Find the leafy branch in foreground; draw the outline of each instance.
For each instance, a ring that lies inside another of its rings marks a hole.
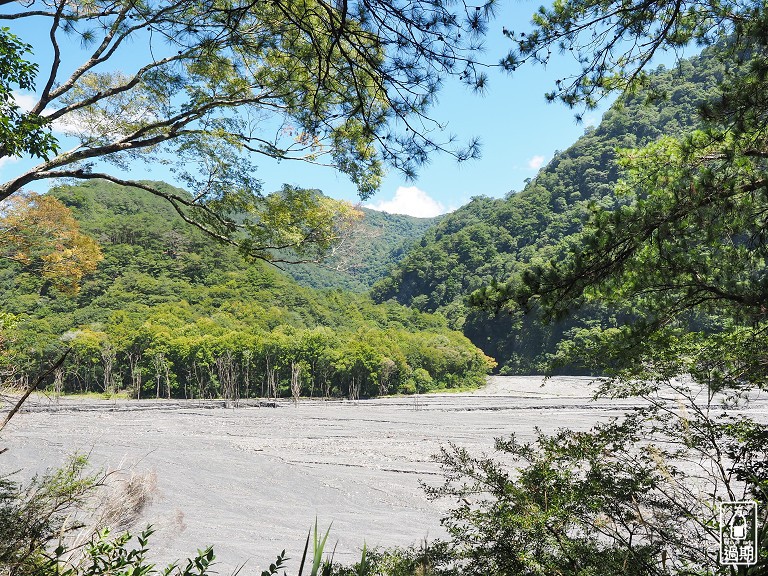
[[[474,455],[454,445],[443,448],[437,459],[446,473],[445,484],[426,488],[431,498],[448,497],[460,502],[443,521],[451,536],[455,559],[470,573],[514,575],[523,574],[730,574],[730,567],[719,564],[718,502],[751,499],[759,501],[758,565],[751,570],[756,574],[768,567],[768,512],[764,505],[768,498],[768,427],[740,416],[715,415],[719,402],[705,389],[673,382],[669,387],[658,387],[645,396],[648,404],[619,419],[597,425],[587,432],[561,430],[550,436],[538,432],[534,442],[522,442],[514,438],[496,440],[497,459]]]
[[[27,60],[32,50],[32,46],[23,42],[6,27],[1,27],[0,32],[0,76],[3,80],[0,84],[0,158],[25,154],[44,159],[57,152],[58,148],[56,140],[47,129],[47,121],[37,114],[25,112],[15,100],[13,92],[15,86],[22,90],[30,90],[34,88],[34,82],[38,69],[37,65]]]
[[[765,6],[761,2],[722,0],[704,3],[684,0],[642,0],[620,1],[565,0],[541,7],[533,16],[533,30],[525,32],[503,29],[514,46],[501,63],[510,73],[529,63],[545,65],[558,53],[573,57],[577,71],[555,79],[553,88],[546,96],[549,101],[559,101],[570,107],[594,108],[603,97],[612,92],[633,92],[648,85],[648,68],[661,53],[672,52],[679,56],[687,49],[713,45],[726,39],[733,44],[731,66],[735,65],[745,57],[764,57],[765,44],[762,39],[766,25]],[[649,98],[665,98],[666,94],[657,92]],[[757,96],[741,94],[740,98],[747,99]]]
[[[247,234],[270,224],[262,211],[262,198],[254,158],[328,165],[348,175],[364,200],[378,188],[386,165],[412,176],[432,153],[445,152],[462,161],[478,156],[477,140],[458,147],[451,137],[441,136],[445,127],[429,116],[442,80],[450,75],[481,91],[488,81],[477,59],[494,0],[473,6],[448,0],[408,2],[398,0],[312,1],[192,0],[149,2],[133,0],[91,2],[86,10],[65,0],[39,0],[8,4],[0,19],[47,31],[47,63],[39,67],[27,61],[30,47],[5,30],[0,37],[0,65],[5,72],[0,88],[10,119],[0,131],[0,159],[26,153],[42,158],[40,164],[0,184],[0,201],[38,181],[60,178],[101,179],[142,188],[167,199],[185,219],[221,239],[242,244],[245,249],[258,245],[257,258],[276,247]],[[191,194],[191,198],[130,178],[139,163],[168,167]],[[28,113],[23,113],[11,94],[13,85],[32,91],[39,72],[41,84]],[[77,143],[61,152],[51,130],[67,135]],[[128,53],[135,66],[118,72],[115,62]],[[251,210],[250,227],[236,217]]]
[[[67,551],[62,547],[56,548],[56,556],[47,568],[62,576],[99,576],[107,574],[124,574],[134,576],[148,576],[158,574],[165,576],[204,576],[212,573],[210,569],[214,562],[215,557],[212,546],[200,551],[192,558],[188,558],[185,562],[174,562],[159,571],[154,564],[148,562],[146,557],[149,552],[148,541],[154,530],[150,525],[136,536],[136,544],[131,544],[133,536],[129,531],[112,537],[110,530],[105,528],[94,535],[76,565],[62,560],[62,556]]]
[[[701,373],[696,364],[717,362],[718,357],[731,358],[729,371],[713,376],[728,385],[765,387],[766,378],[762,356],[751,356],[752,346],[735,351],[716,344],[744,339],[747,331],[757,340],[764,331],[768,298],[768,244],[764,233],[768,211],[768,118],[764,115],[768,57],[765,39],[768,15],[763,4],[719,2],[705,5],[674,2],[596,3],[571,0],[541,12],[535,33],[519,41],[520,50],[532,54],[559,42],[573,49],[585,69],[572,85],[563,87],[559,97],[570,103],[589,100],[594,94],[631,86],[648,62],[642,51],[681,46],[693,41],[714,45],[707,52],[724,63],[716,93],[698,106],[703,127],[682,137],[663,137],[645,147],[621,152],[622,180],[616,188],[612,208],[595,204],[582,231],[558,244],[551,257],[525,267],[518,275],[474,293],[473,301],[484,306],[541,311],[546,319],[567,317],[576,309],[597,303],[632,321],[617,329],[583,331],[575,337],[592,341],[586,361],[595,370],[642,378],[649,374],[667,378],[673,363],[685,373]],[[692,350],[691,332],[706,345]],[[666,98],[670,87],[648,98]],[[682,352],[678,361],[671,361],[674,350]],[[591,48],[599,62],[591,62]],[[669,359],[663,366],[657,358]],[[578,348],[567,345],[571,354]]]
[[[596,208],[583,231],[560,244],[558,257],[526,267],[518,279],[480,291],[473,296],[475,303],[538,309],[547,318],[561,318],[592,302],[607,306],[632,322],[616,328],[598,327],[576,331],[561,347],[559,360],[626,379],[664,378],[693,373],[702,384],[736,388],[765,386],[765,369],[757,344],[766,330],[768,244],[764,232],[768,193],[765,158],[755,152],[756,134],[711,129],[692,133],[684,139],[663,138],[641,150],[626,150],[621,156],[626,175],[616,190],[624,205],[614,210]]]
[[[109,529],[126,530],[134,524],[141,512],[152,499],[155,484],[153,475],[125,474],[119,471],[103,472],[88,472],[88,461],[84,455],[74,455],[62,466],[22,485],[7,475],[0,477],[0,564],[10,576],[49,574],[54,569],[81,569],[96,562],[93,553],[111,562],[127,558],[124,546],[130,538],[121,536],[113,542],[109,537]]]
[[[764,574],[768,568],[766,528],[766,427],[735,411],[734,401],[746,401],[766,387],[764,340],[766,328],[768,178],[765,101],[768,60],[765,5],[758,2],[589,2],[569,0],[540,11],[533,35],[514,35],[518,56],[546,62],[553,49],[572,51],[583,69],[572,78],[558,79],[550,98],[591,107],[607,92],[632,90],[643,83],[646,66],[657,50],[709,43],[725,65],[716,96],[699,106],[704,128],[680,138],[663,137],[641,149],[622,151],[623,177],[610,208],[593,204],[591,217],[580,233],[562,241],[547,261],[534,262],[504,284],[499,282],[473,294],[476,305],[540,312],[545,319],[562,318],[593,304],[609,307],[623,322],[574,330],[560,348],[559,359],[572,365],[576,359],[591,370],[612,376],[599,390],[610,396],[641,396],[647,407],[587,433],[564,431],[549,437],[540,435],[535,443],[499,442],[497,448],[512,467],[456,449],[443,451],[442,460],[449,474],[446,485],[434,493],[465,496],[467,505],[454,511],[446,521],[467,561],[505,573],[696,574]],[[718,564],[717,549],[717,503],[750,498],[758,502],[760,521],[756,567],[736,569]],[[723,413],[715,416],[716,400],[725,402]],[[663,91],[649,95],[653,100],[666,97]],[[502,553],[484,553],[482,544]],[[514,53],[507,65],[518,66]]]

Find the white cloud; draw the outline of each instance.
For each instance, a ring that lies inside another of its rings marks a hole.
[[[427,193],[414,186],[408,187],[399,186],[392,200],[382,200],[374,204],[366,204],[365,207],[375,210],[396,214],[403,214],[422,218],[433,217],[450,211],[443,204],[430,197]]]
[[[19,158],[15,156],[11,157],[8,156],[0,158],[0,170],[5,166],[11,164],[17,163],[19,160]]]
[[[126,119],[127,114],[115,114],[81,111],[75,111],[53,121],[50,126],[51,130],[55,133],[86,138],[92,137],[105,136],[116,139],[123,135],[114,128],[115,124]],[[38,97],[33,94],[24,94],[13,91],[13,97],[15,102],[23,111],[28,112],[38,103]],[[47,107],[40,114],[47,117],[54,112],[54,108]],[[127,118],[130,121],[139,121],[139,117],[136,114],[134,118]]]
[[[13,91],[13,97],[15,102],[23,111],[28,112],[38,103],[38,97],[33,94],[24,94]],[[52,122],[51,127],[53,132],[64,133],[71,131],[66,123],[60,119]],[[45,116],[53,112],[52,108],[45,108],[41,114]]]
[[[33,94],[22,94],[18,92],[14,91],[12,95],[15,102],[23,111],[27,112],[31,110],[37,104],[38,98]]]
[[[536,170],[540,169],[543,165],[545,160],[544,156],[536,155],[528,160],[528,167],[531,169]]]
[[[599,124],[599,120],[600,120],[598,116],[594,114],[588,114],[583,117],[583,123],[585,127],[595,127]]]

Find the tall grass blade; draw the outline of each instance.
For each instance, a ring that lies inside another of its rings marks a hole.
[[[322,540],[319,538],[318,531],[317,518],[316,518],[314,527],[313,558],[313,564],[311,574],[310,576],[317,576],[322,563],[322,556],[327,540],[332,524],[328,528]]]
[[[367,543],[364,541],[361,558],[357,572],[357,576],[366,576],[370,570],[370,568],[367,557]]]
[[[302,576],[306,558],[307,557],[308,547],[312,530],[311,531],[311,527],[308,531],[304,549],[301,560],[298,576]]]

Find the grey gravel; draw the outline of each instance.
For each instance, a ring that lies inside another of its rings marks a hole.
[[[242,574],[258,574],[285,547],[292,559],[300,556],[308,528],[318,519],[321,529],[333,522],[329,541],[340,561],[355,561],[364,542],[370,547],[417,544],[423,539],[443,536],[439,518],[453,502],[429,502],[419,483],[440,483],[440,469],[430,458],[448,441],[475,451],[491,451],[494,438],[515,433],[522,438],[532,437],[536,426],[549,433],[560,427],[585,429],[600,420],[621,414],[633,401],[590,401],[589,378],[559,377],[546,381],[538,377],[495,377],[479,392],[386,398],[356,402],[344,401],[301,400],[296,407],[289,400],[227,408],[220,402],[150,400],[134,401],[52,400],[39,396],[14,418],[0,438],[0,446],[9,448],[0,458],[0,474],[19,469],[21,478],[61,464],[71,452],[87,452],[95,468],[131,467],[138,472],[155,471],[159,492],[139,523],[152,523],[158,529],[152,545],[155,560],[162,563],[193,554],[197,548],[214,544],[220,574],[227,574],[246,561]]]

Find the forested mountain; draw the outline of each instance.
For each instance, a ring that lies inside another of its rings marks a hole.
[[[448,318],[451,327],[459,329],[488,354],[496,358],[503,372],[520,373],[541,371],[557,344],[570,329],[599,321],[608,326],[622,322],[609,310],[593,305],[565,322],[543,325],[536,315],[495,315],[468,307],[465,298],[474,291],[497,280],[513,279],[524,266],[539,259],[550,260],[557,242],[580,229],[593,204],[609,207],[621,202],[613,192],[620,174],[616,150],[641,146],[663,135],[676,135],[698,124],[698,105],[712,95],[723,70],[710,49],[699,56],[682,62],[673,69],[658,68],[651,76],[646,89],[622,98],[607,111],[598,127],[587,129],[582,137],[567,150],[558,153],[520,193],[511,192],[502,200],[479,196],[463,207],[447,216],[427,232],[421,240],[389,274],[374,286],[372,293],[376,301],[394,300],[422,311],[441,312]]]
[[[49,192],[72,210],[83,231],[98,242],[104,255],[95,273],[83,279],[79,292],[70,295],[20,261],[0,263],[0,325],[3,329],[6,378],[22,382],[67,347],[73,347],[65,365],[55,374],[55,385],[69,391],[102,391],[128,389],[135,395],[200,397],[303,394],[358,397],[478,383],[493,363],[461,334],[448,329],[442,316],[424,313],[396,304],[376,305],[366,296],[334,290],[319,291],[304,287],[264,261],[246,262],[237,252],[183,222],[168,202],[138,189],[96,180],[76,186],[59,186]]]
[[[399,263],[413,244],[418,241],[429,228],[439,221],[440,217],[430,218],[420,218],[404,215],[384,213],[363,207],[359,209],[363,216],[349,238],[340,248],[338,253],[321,264],[298,264],[285,267],[284,270],[304,286],[315,288],[337,288],[359,292],[366,292],[378,280],[385,276],[390,268]]]
[[[265,263],[246,263],[236,251],[222,246],[183,222],[168,203],[148,193],[99,181],[55,188],[50,194],[72,209],[83,230],[101,245],[105,258],[76,295],[64,294],[52,282],[17,262],[4,262],[0,268],[0,307],[13,321],[12,363],[21,379],[71,341],[74,351],[59,379],[64,388],[87,389],[130,387],[135,391],[197,396],[225,393],[225,388],[266,386],[270,393],[287,393],[302,380],[314,394],[371,395],[388,391],[414,391],[478,380],[489,366],[487,358],[452,328],[460,331],[508,372],[537,372],[570,329],[599,322],[609,326],[624,321],[596,303],[565,322],[543,325],[535,315],[497,316],[467,306],[466,295],[498,279],[514,278],[526,264],[553,257],[556,242],[580,229],[593,204],[612,207],[621,201],[612,192],[620,174],[616,149],[640,146],[665,134],[676,134],[697,123],[697,106],[711,92],[723,70],[707,52],[670,70],[658,69],[645,91],[624,98],[606,113],[601,124],[554,158],[524,190],[496,200],[480,196],[432,226],[372,292],[376,305],[366,296],[304,287],[283,272]],[[336,261],[349,269],[344,274],[307,265],[286,270],[302,283],[316,287],[337,286],[360,291],[376,279],[383,267],[400,259],[409,241],[432,222],[367,211],[361,226]]]

